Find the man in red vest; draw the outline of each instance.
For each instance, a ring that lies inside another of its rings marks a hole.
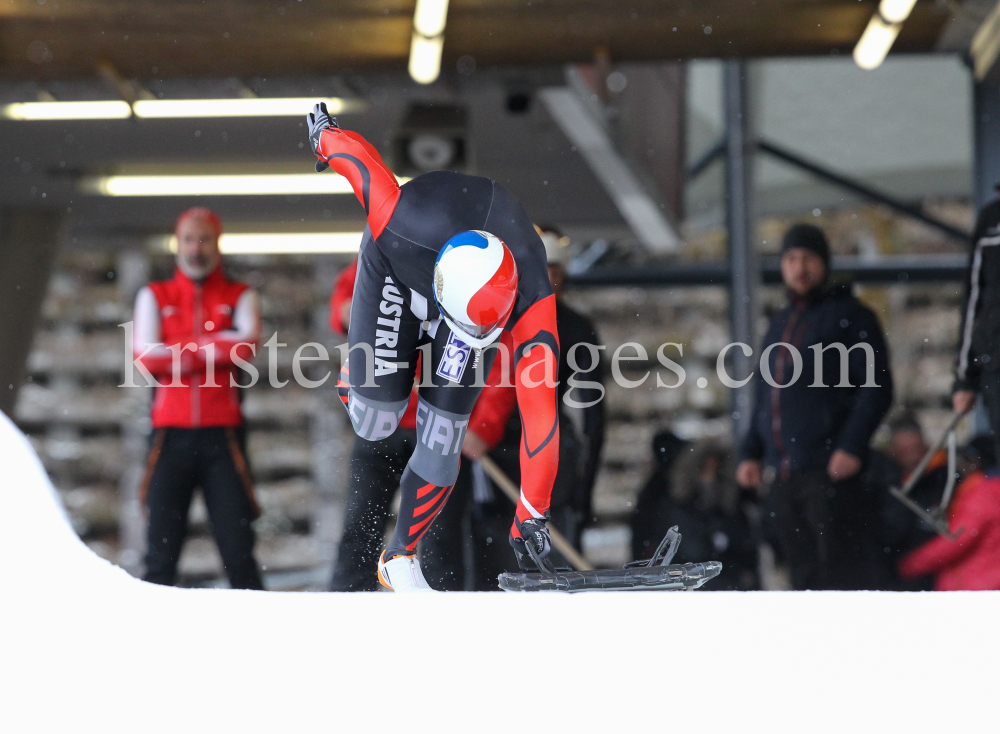
[[[173,279],[152,283],[139,291],[136,299],[133,334],[134,363],[150,384],[156,384],[152,410],[153,433],[141,494],[149,510],[145,581],[172,586],[186,532],[190,503],[195,489],[201,487],[214,536],[232,588],[263,589],[262,580],[253,552],[255,539],[251,523],[260,514],[244,453],[245,437],[236,369],[252,356],[260,335],[259,298],[247,285],[228,280],[223,271],[218,243],[222,227],[217,215],[201,207],[187,210],[176,220],[177,266]]]

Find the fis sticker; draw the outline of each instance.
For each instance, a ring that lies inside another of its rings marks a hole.
[[[471,347],[467,345],[451,333],[436,371],[437,375],[452,382],[459,383],[461,380],[468,362],[471,351]]]

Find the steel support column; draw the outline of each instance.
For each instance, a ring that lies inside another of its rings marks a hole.
[[[8,209],[0,213],[0,315],[0,411],[12,416],[17,393],[24,379],[26,364],[59,241],[60,215],[44,210]]]
[[[977,211],[997,198],[996,184],[1000,181],[1000,85],[994,77],[992,80],[974,81],[973,100],[973,123],[974,141],[973,158],[974,180],[973,202]],[[990,427],[983,400],[980,396],[974,415],[975,433],[980,434],[989,434]]]
[[[723,89],[725,118],[726,176],[726,196],[729,257],[731,273],[731,337],[734,342],[743,342],[756,350],[755,324],[757,316],[757,295],[760,273],[753,223],[752,202],[752,160],[755,144],[752,133],[747,75],[748,65],[744,60],[724,61]],[[735,435],[740,440],[748,428],[752,401],[752,382],[734,390],[732,404]],[[733,359],[732,375],[739,380],[753,371],[753,356],[745,356],[739,347],[729,351]]]
[[[974,191],[973,202],[978,210],[998,197],[994,185],[1000,181],[1000,84],[995,81],[974,82],[973,107],[974,145],[973,163],[974,169]]]

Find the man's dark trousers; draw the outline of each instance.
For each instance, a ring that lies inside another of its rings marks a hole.
[[[143,489],[149,513],[145,581],[169,586],[175,583],[177,566],[187,532],[189,508],[195,489],[201,487],[213,534],[232,588],[263,589],[262,579],[253,553],[255,538],[251,522],[259,514],[244,454],[244,434],[241,428],[212,427],[208,428],[161,428],[154,431]]]
[[[765,535],[779,546],[778,551],[790,568],[793,590],[865,590],[878,588],[877,559],[874,531],[879,511],[873,492],[861,482],[859,474],[842,481],[834,482],[822,468],[792,473],[784,478],[778,477],[770,486],[764,502],[763,522]]]

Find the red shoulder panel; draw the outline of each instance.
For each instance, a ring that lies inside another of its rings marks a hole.
[[[385,164],[376,149],[361,136],[356,133],[335,128],[328,128],[321,133],[317,156],[324,160],[338,173],[348,179],[358,199],[365,209],[373,237],[378,237],[384,229],[392,215],[400,195],[400,187],[394,176]]]

